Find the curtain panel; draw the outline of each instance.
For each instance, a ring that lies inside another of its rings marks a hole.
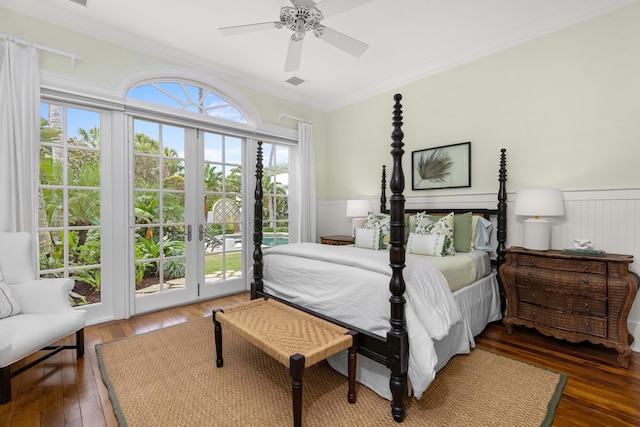
[[[37,220],[37,188],[40,116],[39,112],[40,96],[40,74],[36,47],[21,48],[15,43],[8,40],[2,43],[0,53],[0,231],[26,231],[35,235]]]

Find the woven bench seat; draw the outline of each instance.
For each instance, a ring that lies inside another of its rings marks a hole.
[[[356,403],[355,386],[356,355],[357,347],[357,332],[339,326],[301,311],[272,299],[261,298],[223,309],[217,309],[213,311],[216,351],[216,367],[223,367],[221,325],[227,327],[290,369],[292,380],[292,391],[294,426],[299,427],[302,423],[302,378],[305,367],[311,366],[345,349],[349,349],[348,358],[348,391],[347,395],[349,403]]]

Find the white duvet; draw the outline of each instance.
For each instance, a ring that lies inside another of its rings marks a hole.
[[[388,251],[377,251],[346,246],[332,246],[313,243],[300,243],[273,247],[264,251],[264,286],[266,292],[383,337],[389,329],[390,297],[389,284],[391,273]],[[410,346],[408,376],[415,396],[419,399],[435,377],[437,360],[433,340],[440,340],[447,335],[451,327],[462,320],[462,316],[449,288],[447,281],[438,269],[422,259],[407,254],[403,276],[406,285],[405,296],[406,301],[405,314]]]

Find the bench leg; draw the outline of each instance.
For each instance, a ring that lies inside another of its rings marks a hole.
[[[222,346],[222,340],[221,325],[216,319],[216,313],[224,311],[221,309],[214,309],[212,318],[214,325],[215,342],[216,352],[216,365],[218,368],[223,367]]]
[[[356,403],[356,370],[357,360],[358,338],[358,332],[350,331],[349,334],[352,335],[353,344],[348,350],[348,402],[352,404]]]
[[[293,409],[294,427],[302,427],[302,380],[305,364],[305,356],[300,354],[295,354],[290,357],[290,371],[292,379],[292,395]]]

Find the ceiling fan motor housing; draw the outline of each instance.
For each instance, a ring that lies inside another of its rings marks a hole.
[[[320,24],[323,18],[321,11],[314,7],[302,6],[297,7],[282,7],[280,13],[280,19],[282,24],[297,34],[301,36],[307,31],[315,30]]]

